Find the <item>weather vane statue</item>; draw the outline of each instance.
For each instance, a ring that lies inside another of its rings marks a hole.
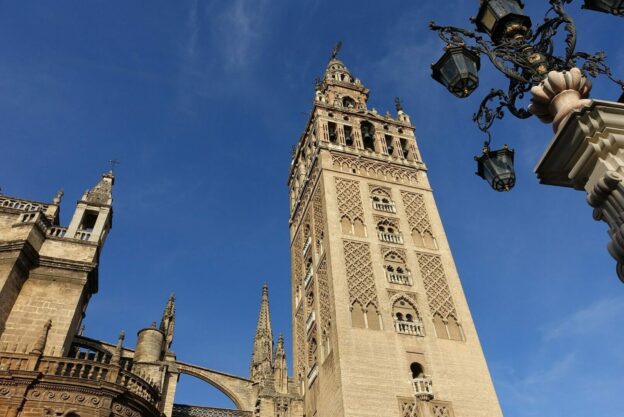
[[[332,59],[336,59],[338,54],[339,53],[342,46],[342,41],[338,41],[334,48],[332,49],[331,58]]]

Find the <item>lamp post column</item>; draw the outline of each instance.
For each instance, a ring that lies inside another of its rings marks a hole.
[[[560,125],[557,133],[542,157],[535,170],[538,178],[542,184],[560,186],[583,190],[587,193],[587,201],[594,209],[593,215],[595,220],[602,220],[608,224],[611,241],[608,245],[608,251],[617,262],[617,274],[624,283],[624,104],[615,102],[592,100],[585,106],[571,113]]]

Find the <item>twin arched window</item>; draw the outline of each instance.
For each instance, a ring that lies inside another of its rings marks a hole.
[[[351,305],[351,313],[352,323],[353,327],[366,328],[374,330],[380,330],[381,328],[379,313],[376,305],[372,302],[369,303],[365,310],[362,306],[357,300]]]
[[[395,330],[397,333],[418,336],[424,336],[424,329],[415,305],[409,300],[407,298],[401,297],[396,300],[393,305],[392,311]]]

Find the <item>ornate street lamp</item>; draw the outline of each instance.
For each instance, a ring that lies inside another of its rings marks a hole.
[[[477,27],[478,31],[487,33],[495,44],[501,40],[511,35],[518,34],[522,36],[527,33],[531,26],[531,19],[523,13],[523,2],[519,0],[481,0],[481,5],[477,17],[473,20]]]
[[[440,59],[434,64],[432,64],[432,77],[437,81],[444,85],[451,93],[460,98],[464,98],[468,96],[477,88],[479,83],[478,74],[480,67],[480,59],[478,55],[463,46],[449,47]]]
[[[598,11],[611,14],[620,16],[624,16],[624,0],[585,0],[583,8],[590,10]]]
[[[505,146],[498,150],[490,150],[490,129],[495,121],[502,118],[506,110],[518,118],[525,119],[535,115],[543,122],[552,123],[555,135],[535,170],[541,183],[583,190],[587,193],[587,201],[594,209],[594,218],[608,223],[611,240],[608,246],[609,252],[617,262],[617,274],[624,283],[624,162],[621,157],[624,152],[624,93],[618,102],[588,99],[592,84],[588,78],[604,75],[624,90],[624,81],[615,79],[602,52],[592,54],[576,50],[576,29],[574,21],[564,8],[574,0],[548,0],[549,7],[544,20],[538,27],[532,27],[530,18],[524,14],[522,0],[481,0],[477,16],[472,21],[476,27],[476,31],[450,26],[439,26],[431,21],[430,26],[445,43],[444,55],[432,68],[434,78],[444,85],[451,93],[459,97],[467,97],[477,86],[478,56],[485,55],[498,70],[505,75],[509,82],[507,90],[493,89],[485,96],[473,118],[479,129],[487,134],[488,138],[481,156],[477,157],[477,172],[495,191],[509,191],[515,184],[514,151]],[[624,0],[585,0],[583,8],[624,16]],[[561,31],[565,33],[565,44],[558,48],[555,44]],[[531,101],[529,106],[519,103],[530,91]]]
[[[488,182],[494,190],[501,192],[509,191],[514,187],[516,179],[514,168],[514,151],[509,149],[506,144],[502,149],[491,151],[487,142],[480,157],[474,157],[478,165],[476,174]]]
[[[436,32],[445,43],[444,54],[432,67],[432,77],[446,87],[449,92],[458,97],[468,97],[478,86],[479,55],[484,54],[509,80],[508,90],[494,89],[485,97],[473,118],[480,130],[487,133],[496,119],[501,119],[506,111],[523,120],[536,114],[542,121],[553,123],[555,130],[570,112],[587,104],[591,85],[586,76],[605,75],[624,89],[624,82],[614,78],[605,62],[606,56],[601,52],[593,54],[576,51],[576,28],[573,20],[563,7],[574,0],[549,0],[550,7],[542,24],[536,28],[532,28],[531,20],[524,12],[523,0],[481,0],[477,16],[471,20],[476,26],[476,32],[452,26],[440,26],[431,21],[430,28]],[[623,10],[624,0],[585,0],[585,7],[608,9],[612,14]],[[566,32],[565,47],[560,51],[555,51],[555,39],[561,29]],[[532,104],[528,108],[517,103],[529,92],[533,93]],[[485,33],[490,39],[480,36],[478,32]]]

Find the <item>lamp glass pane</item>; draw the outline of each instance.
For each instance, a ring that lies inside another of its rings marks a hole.
[[[494,25],[496,22],[496,17],[488,6],[481,20],[481,22],[485,28],[489,31],[493,30]]]
[[[451,55],[446,61],[441,68],[442,77],[446,85],[449,86],[453,83],[456,78],[458,74],[454,59],[453,60]]]
[[[454,56],[454,60],[456,64],[459,73],[462,77],[466,77],[468,74],[468,69],[466,61],[467,61],[466,56],[462,53],[455,53]]]

